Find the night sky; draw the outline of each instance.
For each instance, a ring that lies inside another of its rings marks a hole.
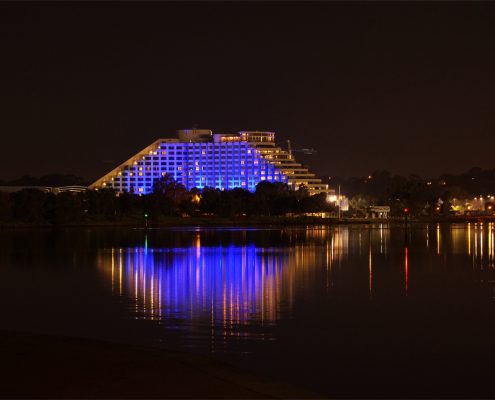
[[[290,139],[294,148],[315,147],[317,154],[310,156],[295,155],[321,176],[365,175],[380,168],[401,174],[417,173],[427,178],[445,172],[459,173],[471,167],[494,168],[495,122],[495,3],[294,3],[125,3],[0,3],[0,130],[1,136],[0,179],[12,179],[24,174],[70,173],[96,179],[159,137],[173,137],[176,130],[196,126],[222,132],[258,129],[276,131],[280,141]]]

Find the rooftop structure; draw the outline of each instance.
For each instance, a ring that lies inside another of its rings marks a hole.
[[[181,183],[189,190],[193,188],[215,187],[221,189],[232,189],[238,187],[253,191],[258,183],[262,181],[287,183],[292,189],[297,190],[301,185],[305,185],[311,194],[329,193],[328,186],[307,169],[295,160],[291,152],[283,149],[275,144],[275,133],[263,131],[242,131],[237,133],[219,134],[203,129],[191,129],[177,131],[177,138],[159,139],[90,185],[91,189],[112,188],[120,192],[126,191],[138,194],[152,193],[153,181],[167,174]]]

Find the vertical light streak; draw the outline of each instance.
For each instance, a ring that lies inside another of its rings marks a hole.
[[[261,267],[261,317],[262,315],[261,320],[262,325],[263,325],[265,317],[265,283],[264,262],[264,258],[262,258]]]
[[[153,321],[154,317],[155,310],[154,307],[154,270],[152,265],[151,269],[150,286],[150,304],[151,318]]]
[[[426,228],[426,246],[428,250],[429,248],[429,225],[427,225]]]
[[[133,262],[132,267],[134,271],[134,284],[135,296],[136,308],[136,312],[138,309],[138,280],[139,282],[138,275],[138,268],[136,268],[135,262],[134,264]]]
[[[436,231],[437,250],[437,255],[440,255],[440,224],[437,224]]]
[[[405,295],[408,296],[408,256],[408,247],[405,247],[404,265],[405,279]]]
[[[145,246],[145,252],[144,257],[142,253],[140,255],[140,274],[142,282],[143,294],[143,309],[144,313],[146,313],[147,301],[146,271],[147,250]]]
[[[468,237],[468,255],[471,255],[471,223],[468,223],[468,233],[467,231]]]
[[[329,278],[330,280],[329,273],[329,260],[330,256],[329,251],[329,244],[327,240],[326,244],[325,259],[326,277],[326,289],[328,292],[329,286]]]
[[[114,248],[112,248],[111,253],[111,286],[112,296],[114,293],[114,278],[115,260],[115,252]]]
[[[483,258],[484,244],[483,235],[484,237],[483,227],[483,223],[480,223],[480,256],[481,268],[483,268]]]
[[[370,298],[372,298],[372,255],[371,244],[370,242],[369,251],[369,290]]]
[[[159,272],[158,291],[158,315],[160,319],[162,316],[162,286],[163,278],[162,269],[160,268]]]
[[[494,255],[495,233],[493,228],[494,224],[492,223],[491,223],[491,253],[492,267],[494,267],[495,265]]]
[[[123,275],[122,277],[123,271],[123,264],[122,249],[120,249],[119,254],[119,295],[122,296],[122,287]]]
[[[359,254],[361,257],[362,243],[362,235],[360,230],[359,235]]]
[[[488,266],[490,267],[492,266],[493,256],[493,232],[492,223],[489,223],[488,226],[488,235],[487,239],[488,245]]]
[[[200,233],[197,233],[196,236],[195,244],[196,252],[196,258],[199,259],[200,259],[201,253],[201,242]]]
[[[381,222],[380,227],[380,254],[383,254],[383,225]]]
[[[473,265],[473,269],[476,263],[477,264],[478,245],[478,237],[477,224],[475,224],[474,241],[474,246]]]

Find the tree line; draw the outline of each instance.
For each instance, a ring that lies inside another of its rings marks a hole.
[[[464,173],[458,175],[444,174],[434,179],[425,179],[415,175],[404,176],[394,175],[385,170],[377,171],[365,177],[355,177],[344,179],[334,177],[331,181],[333,186],[340,185],[342,190],[350,199],[350,214],[363,215],[367,207],[371,205],[390,205],[392,215],[398,216],[402,214],[404,208],[408,208],[412,215],[428,215],[439,214],[448,215],[454,213],[457,205],[463,207],[477,196],[495,195],[495,170],[484,170],[480,168],[472,168]],[[491,203],[485,202],[487,208]]]
[[[207,187],[201,190],[197,189],[188,190],[167,174],[154,182],[152,192],[144,195],[137,195],[125,192],[119,193],[112,189],[88,190],[84,192],[62,192],[57,194],[35,189],[25,189],[10,193],[0,192],[0,222],[18,222],[42,224],[74,224],[92,221],[106,221],[121,220],[126,218],[135,219],[147,218],[151,221],[158,222],[164,217],[179,216],[211,216],[228,217],[251,216],[283,216],[289,214],[297,214],[334,211],[333,207],[326,200],[325,194],[310,196],[306,188],[302,187],[296,191],[290,189],[287,184],[277,182],[273,183],[265,181],[259,183],[254,193],[240,188],[229,190],[222,190]]]

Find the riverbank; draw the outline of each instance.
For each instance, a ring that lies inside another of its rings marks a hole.
[[[54,225],[46,223],[8,222],[0,223],[0,228],[30,228],[37,227],[41,228],[60,227],[119,227],[140,228],[178,227],[198,226],[211,227],[259,227],[274,226],[278,227],[291,226],[328,225],[342,223],[370,223],[370,220],[338,220],[337,218],[301,217],[236,217],[232,218],[207,216],[196,216],[192,217],[163,217],[156,221],[145,221],[144,218],[134,218],[130,217],[115,219],[89,218],[84,221]]]
[[[3,364],[0,394],[0,398],[317,398],[317,395],[285,384],[274,382],[202,356],[123,344],[110,343],[102,341],[3,331],[0,335],[0,342]]]
[[[403,224],[405,220],[401,218],[385,219],[343,218],[325,218],[304,216],[298,217],[236,217],[232,218],[207,216],[196,216],[192,217],[164,217],[157,221],[146,221],[142,218],[135,218],[129,217],[117,219],[91,218],[84,221],[54,225],[44,222],[40,223],[18,222],[0,222],[0,228],[41,228],[64,227],[118,227],[134,228],[187,227],[197,226],[202,227],[294,227],[349,224],[373,224],[380,223]],[[468,223],[495,222],[495,216],[459,216],[453,217],[434,216],[430,217],[409,218],[408,223]]]

